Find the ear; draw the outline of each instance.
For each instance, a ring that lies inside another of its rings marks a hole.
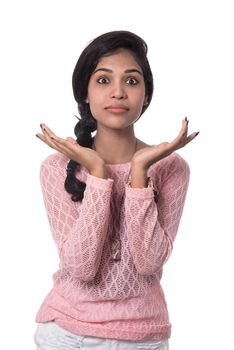
[[[85,102],[86,103],[88,104],[89,102],[88,97],[86,97]]]
[[[147,102],[148,98],[147,95],[144,100],[144,105],[143,103],[144,106],[148,105],[148,100]]]

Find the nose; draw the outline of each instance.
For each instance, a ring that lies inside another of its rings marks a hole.
[[[124,90],[124,86],[119,82],[116,82],[113,87],[113,88],[111,92],[111,96],[112,98],[121,99],[125,99],[127,98],[127,94],[125,88]]]

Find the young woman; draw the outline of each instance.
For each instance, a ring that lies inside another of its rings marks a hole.
[[[37,134],[40,139],[58,152],[49,156],[43,163],[41,169],[41,182],[44,200],[53,237],[58,249],[60,260],[59,270],[54,274],[54,286],[39,309],[36,320],[39,324],[35,336],[35,341],[39,350],[80,349],[168,349],[168,340],[171,330],[166,303],[160,283],[163,266],[170,256],[182,213],[189,180],[189,168],[184,159],[175,152],[193,140],[198,133],[188,134],[188,119],[184,118],[180,134],[171,142],[165,142],[158,145],[149,145],[135,137],[134,124],[149,106],[153,91],[153,81],[152,74],[147,58],[147,44],[138,36],[128,31],[114,31],[102,35],[93,40],[83,51],[75,67],[72,81],[75,100],[77,101],[80,118],[75,128],[76,139],[69,137],[65,139],[59,137],[43,123],[41,126],[42,132]]]

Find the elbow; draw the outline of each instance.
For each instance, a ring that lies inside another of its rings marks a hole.
[[[95,279],[96,273],[91,273],[89,274],[78,274],[73,276],[77,279],[83,280],[81,281],[85,282],[89,282],[93,281],[94,277]]]
[[[94,268],[84,267],[86,268],[76,269],[76,270],[72,272],[72,276],[73,274],[74,278],[79,279],[85,282],[89,282],[93,280],[95,278],[97,271],[98,270],[93,267]]]
[[[99,264],[97,260],[87,261],[89,262],[82,260],[82,259],[78,261],[77,257],[75,257],[71,258],[62,252],[60,254],[60,260],[62,268],[64,268],[69,274],[72,278],[81,280],[86,282],[90,282],[94,279],[96,275],[98,270]]]
[[[135,263],[135,265],[137,272],[141,275],[148,276],[156,274],[161,268],[161,267],[151,264],[145,264],[145,265],[143,264]]]
[[[141,275],[149,276],[152,275],[158,274],[162,269],[164,265],[167,261],[169,258],[170,254],[171,253],[167,251],[166,253],[160,256],[155,256],[151,258],[153,259],[147,259],[147,260],[141,256],[140,258],[136,259],[134,259],[134,264],[138,273]]]
[[[80,267],[68,266],[67,265],[63,267],[69,272],[69,275],[75,279],[77,279],[81,280],[85,282],[89,282],[93,280],[95,277],[97,272],[97,268],[86,265],[87,266],[78,266]]]

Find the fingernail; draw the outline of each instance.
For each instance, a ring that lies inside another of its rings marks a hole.
[[[34,135],[39,138],[41,138],[37,135],[39,134]]]
[[[42,123],[41,122],[40,126],[43,131],[46,131],[45,125]]]
[[[198,131],[195,136],[197,136],[200,132],[201,131]]]

